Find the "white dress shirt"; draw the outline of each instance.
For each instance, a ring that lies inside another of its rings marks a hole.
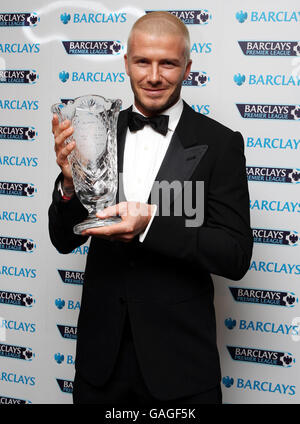
[[[123,184],[126,201],[132,201],[146,203],[157,174],[161,165],[176,127],[179,121],[183,108],[183,102],[181,97],[178,102],[162,113],[169,116],[168,131],[165,137],[151,128],[151,125],[145,125],[143,129],[133,132],[127,129],[124,153],[123,166]],[[143,242],[150,227],[156,213],[156,207],[150,221],[145,230],[139,236],[139,241]],[[133,111],[139,113],[141,112],[133,105]]]

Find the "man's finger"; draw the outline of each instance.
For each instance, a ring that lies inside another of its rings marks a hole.
[[[56,133],[59,126],[59,119],[57,115],[55,114],[54,113],[52,120],[52,132],[54,135],[54,137]]]
[[[101,211],[97,212],[96,215],[98,218],[103,219],[112,216],[124,216],[126,213],[128,208],[126,202],[121,202],[121,203],[114,205],[110,206],[106,208]]]
[[[82,231],[82,235],[89,236],[87,235],[96,236],[101,236],[110,237],[116,235],[120,236],[121,235],[126,234],[127,230],[126,224],[122,222],[121,222],[117,224],[112,224],[107,226],[92,228],[88,229],[83,232]]]
[[[115,216],[119,215],[119,205],[117,204],[118,205],[113,205],[108,207],[103,210],[96,213],[96,216],[101,219],[107,218],[108,217]]]
[[[55,138],[60,135],[61,132],[71,126],[71,122],[70,120],[66,120],[60,123],[59,120],[58,116],[55,114],[54,113],[52,120],[52,132]]]
[[[75,141],[73,141],[69,143],[62,149],[61,149],[57,156],[57,161],[58,165],[59,163],[61,164],[66,160],[68,156],[75,147]]]
[[[73,127],[69,127],[63,131],[58,135],[55,138],[55,151],[56,151],[61,148],[62,145],[68,137],[70,137],[74,131]]]
[[[71,126],[71,121],[67,119],[65,120],[59,124],[59,128],[62,130],[64,130],[69,127]]]

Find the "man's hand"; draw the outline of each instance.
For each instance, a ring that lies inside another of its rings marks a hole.
[[[111,206],[96,214],[99,219],[104,219],[110,217],[119,215],[123,222],[102,227],[88,229],[82,232],[82,235],[87,236],[94,236],[106,239],[112,241],[118,240],[116,241],[128,242],[132,241],[134,237],[144,231],[148,224],[155,209],[155,205],[146,204],[138,202],[121,202],[121,203]]]
[[[71,122],[68,120],[63,121],[65,122],[59,123],[58,115],[54,114],[52,122],[52,130],[55,140],[55,144],[54,148],[56,153],[56,160],[64,176],[64,180],[63,185],[67,188],[73,188],[73,181],[71,172],[71,168],[68,161],[68,156],[75,146],[75,142],[74,141],[65,145],[65,140],[73,134],[74,130],[71,126]]]

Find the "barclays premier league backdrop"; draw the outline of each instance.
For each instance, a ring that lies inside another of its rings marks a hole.
[[[77,323],[80,308],[85,264],[89,247],[88,243],[65,255],[59,254],[49,241],[47,217],[54,181],[59,172],[53,147],[50,105],[85,94],[100,94],[109,98],[121,98],[125,109],[132,103],[130,85],[123,62],[128,32],[135,19],[152,10],[167,10],[179,17],[188,27],[191,37],[192,70],[182,89],[183,98],[199,113],[209,116],[242,133],[244,137],[250,195],[251,222],[255,244],[249,271],[241,281],[232,281],[214,276],[219,349],[221,357],[223,399],[225,403],[300,403],[300,239],[300,0],[188,0],[183,2],[179,0],[113,0],[61,0],[1,1],[0,13],[0,314],[0,404],[23,403],[72,403]]]

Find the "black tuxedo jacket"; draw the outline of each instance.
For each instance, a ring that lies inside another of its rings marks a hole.
[[[215,317],[213,301],[214,292],[211,273],[235,280],[241,279],[248,270],[252,252],[252,236],[249,219],[249,198],[245,166],[243,139],[240,133],[233,131],[211,119],[195,112],[185,102],[183,112],[157,176],[156,181],[204,181],[204,223],[199,227],[186,227],[186,216],[172,216],[162,216],[158,212],[143,243],[136,238],[130,243],[114,242],[92,237],[86,265],[81,306],[78,323],[78,335],[76,357],[76,369],[86,380],[97,386],[104,385],[112,372],[119,348],[126,310],[129,314],[137,354],[145,381],[153,396],[164,401],[199,393],[214,387],[220,382],[220,370],[216,339]],[[62,202],[60,195],[55,188],[52,203],[49,209],[49,230],[52,243],[62,253],[68,253],[88,239],[73,234],[72,227],[88,215],[76,196],[68,202]],[[128,109],[120,113],[118,121],[118,157],[119,173],[123,168],[123,159]],[[193,196],[197,195],[194,183]],[[171,198],[171,204],[178,193]]]

